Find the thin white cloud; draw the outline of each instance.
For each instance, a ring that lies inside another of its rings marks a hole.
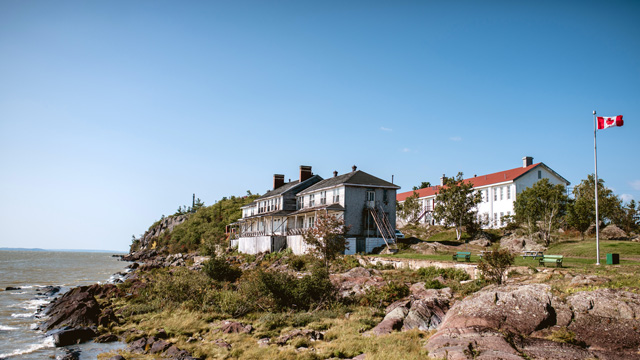
[[[393,131],[391,128],[381,127],[380,130],[389,132]]]
[[[633,195],[629,194],[623,194],[619,196],[622,199],[624,203],[628,203],[629,202],[633,199],[634,199]]]
[[[462,138],[459,136],[452,136],[454,137],[450,137],[449,140],[454,141],[462,141]]]
[[[409,152],[412,151],[408,148],[404,148],[403,147],[402,152],[406,152],[404,153]]]
[[[636,190],[640,190],[640,180],[636,180],[628,183],[632,186],[632,188]]]

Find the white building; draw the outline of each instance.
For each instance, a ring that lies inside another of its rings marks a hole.
[[[561,184],[567,186],[571,183],[543,163],[533,164],[533,157],[523,157],[523,166],[491,174],[476,176],[462,180],[472,184],[474,190],[480,192],[482,196],[482,201],[477,208],[479,217],[488,220],[489,228],[498,228],[505,225],[503,217],[514,214],[514,202],[518,194],[541,179],[547,178],[551,184]],[[444,174],[439,185],[416,190],[422,209],[419,221],[423,223],[435,224],[432,214],[438,189],[442,184],[444,179]],[[404,202],[408,197],[413,195],[413,191],[397,194],[397,202]]]
[[[351,172],[339,176],[336,170],[331,178],[323,179],[318,175],[313,175],[310,166],[300,166],[300,175],[299,180],[284,182],[284,175],[274,174],[274,189],[242,208],[242,218],[233,224],[236,229],[231,241],[231,246],[237,246],[240,252],[253,254],[265,251],[271,252],[289,248],[296,254],[304,254],[309,249],[303,238],[304,233],[315,226],[315,221],[319,213],[333,214],[344,220],[349,229],[347,233],[348,243],[347,255],[359,252],[371,252],[374,248],[395,243],[396,191],[401,187],[359,170],[354,166]]]

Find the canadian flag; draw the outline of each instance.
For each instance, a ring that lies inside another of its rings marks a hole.
[[[597,117],[597,129],[602,130],[600,129],[605,129],[610,127],[623,126],[623,118],[622,114],[614,117]]]

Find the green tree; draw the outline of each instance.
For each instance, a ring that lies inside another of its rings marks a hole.
[[[469,182],[463,182],[463,173],[459,172],[456,177],[444,178],[444,186],[440,187],[437,193],[433,215],[435,220],[442,223],[446,226],[451,226],[455,227],[457,240],[460,240],[462,233],[462,228],[468,226],[472,227],[477,220],[477,214],[476,205],[482,201],[481,194],[473,191],[473,185]]]
[[[304,235],[304,241],[311,246],[309,252],[322,260],[327,269],[331,261],[335,259],[338,255],[343,253],[347,247],[346,242],[346,237],[349,227],[345,225],[344,219],[339,218],[335,215],[324,213],[320,213],[316,219],[315,226],[307,231]]]
[[[431,183],[429,182],[421,182],[420,186],[414,186],[413,189],[414,191],[425,188],[430,187],[431,187]]]
[[[623,218],[620,224],[623,229],[628,233],[637,230],[640,224],[640,214],[636,202],[632,199],[627,205],[623,207]]]
[[[478,265],[478,269],[486,280],[499,284],[502,284],[504,279],[504,275],[510,266],[514,265],[514,256],[506,249],[500,249],[498,245],[494,245],[493,251],[484,255],[480,260]]]
[[[595,176],[591,173],[587,179],[582,180],[580,184],[573,188],[573,194],[574,198],[571,203],[568,211],[567,222],[569,226],[581,232],[584,239],[584,232],[588,229],[590,225],[595,223]],[[612,190],[606,187],[603,179],[598,179],[598,206],[600,221],[606,224],[617,221],[620,222],[623,217],[622,202],[619,197],[614,194]]]
[[[410,223],[414,223],[417,222],[421,212],[421,207],[418,200],[419,196],[415,190],[412,195],[405,199],[403,203],[397,202],[397,211],[400,217],[401,218]]]
[[[518,195],[514,203],[515,216],[517,221],[525,224],[530,236],[535,232],[539,231],[542,233],[545,246],[549,246],[551,239],[551,233],[558,228],[566,212],[568,198],[566,194],[565,186],[561,184],[555,185],[551,184],[547,178],[538,181],[531,187],[527,188]]]

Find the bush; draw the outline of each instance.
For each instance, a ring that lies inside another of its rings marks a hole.
[[[140,300],[151,303],[156,303],[157,307],[161,309],[182,307],[191,310],[208,308],[215,303],[216,297],[216,292],[212,285],[211,280],[202,273],[191,271],[185,268],[180,268],[172,273],[165,271],[158,272],[149,291],[145,292],[146,298]]]
[[[478,268],[485,279],[490,282],[498,284],[502,284],[504,277],[504,275],[508,268],[514,264],[514,256],[506,249],[501,249],[497,246],[494,246],[492,252],[484,255],[479,261]]]
[[[248,276],[247,279],[240,284],[241,290],[247,298],[262,310],[279,311],[287,309],[297,309],[304,310],[313,308],[322,307],[335,298],[335,290],[330,280],[327,270],[321,267],[317,267],[312,270],[311,274],[298,279],[288,273],[270,272],[259,270]]]
[[[380,308],[384,308],[394,302],[408,296],[410,292],[408,286],[402,283],[398,283],[390,281],[386,283],[386,284],[379,288],[371,287],[367,289],[361,300],[361,304],[367,306],[372,306]]]
[[[218,295],[218,304],[220,311],[233,317],[239,317],[244,315],[250,312],[254,309],[253,304],[248,301],[243,295],[236,291],[232,290],[221,290]]]
[[[242,275],[242,271],[238,268],[227,263],[225,259],[219,258],[214,255],[212,255],[210,259],[204,262],[203,263],[202,271],[208,276],[212,279],[218,281],[223,281],[234,282]]]

